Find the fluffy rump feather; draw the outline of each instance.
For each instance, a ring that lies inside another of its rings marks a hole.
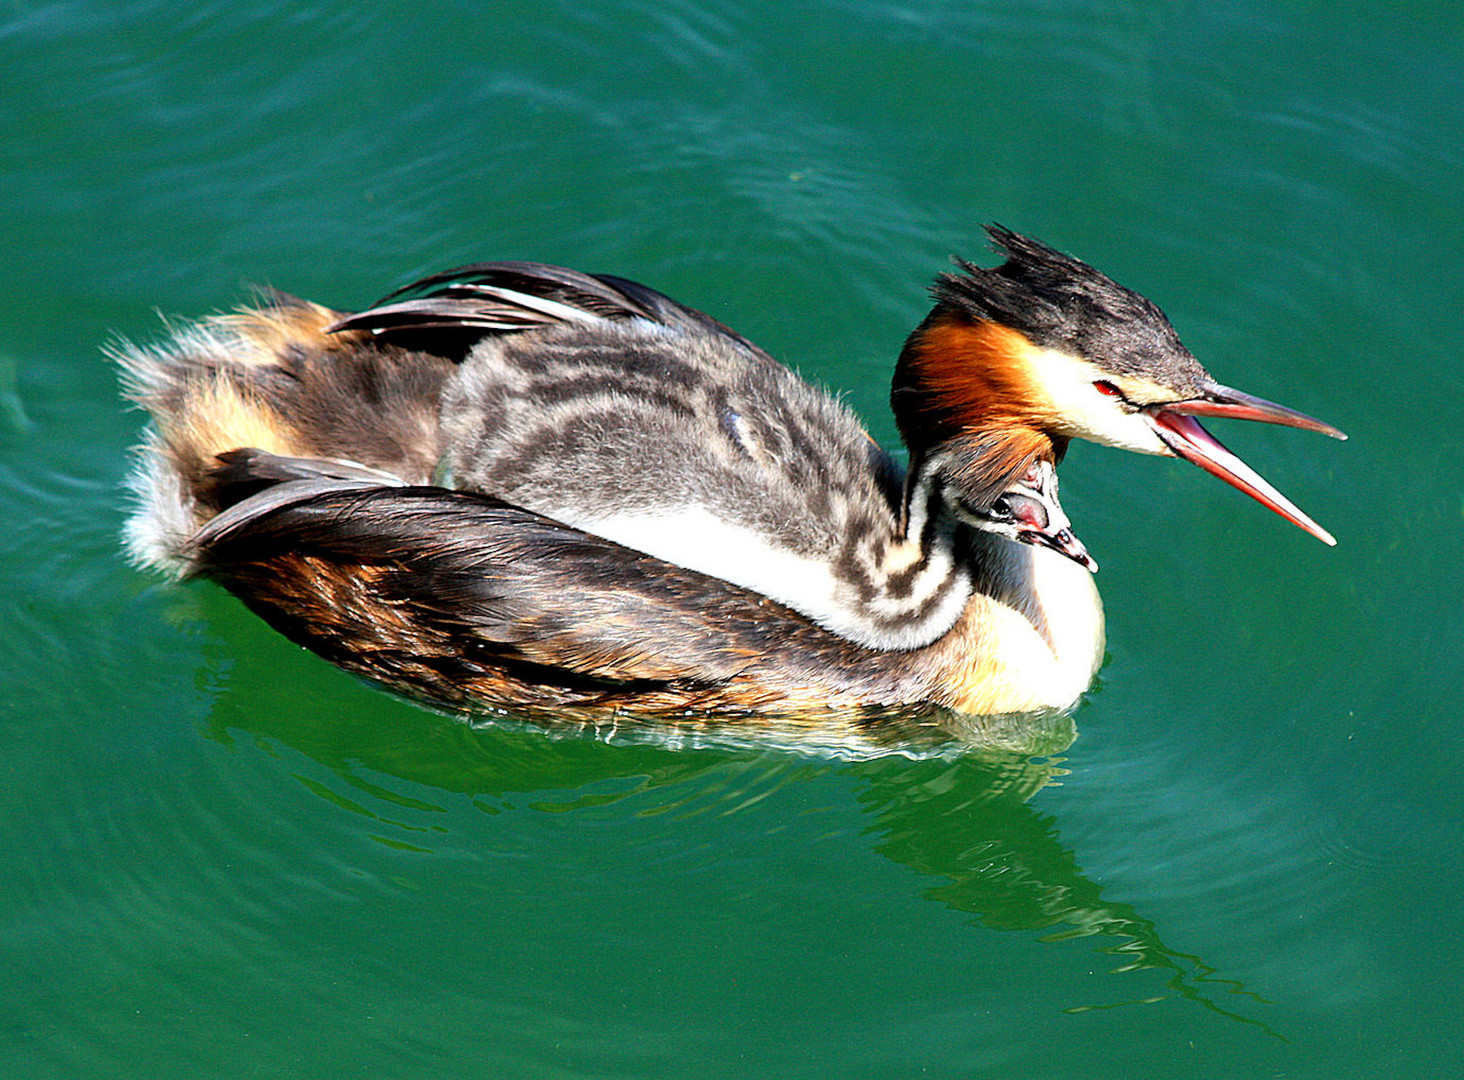
[[[137,453],[128,485],[136,501],[124,534],[128,553],[136,563],[176,576],[190,572],[187,539],[218,510],[209,478],[221,455],[248,447],[283,457],[331,459],[358,464],[406,481],[426,481],[440,456],[435,408],[451,362],[437,357],[410,354],[360,333],[330,334],[327,330],[340,314],[282,294],[268,294],[262,306],[169,328],[169,335],[156,345],[116,342],[106,350],[121,368],[125,396],[148,412],[153,423]]]

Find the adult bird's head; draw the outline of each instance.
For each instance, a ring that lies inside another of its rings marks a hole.
[[[894,378],[892,405],[902,433],[916,460],[978,446],[1004,482],[1021,475],[1033,460],[1049,454],[1059,460],[1069,439],[1079,438],[1139,452],[1182,457],[1221,478],[1326,543],[1336,540],[1204,429],[1195,416],[1233,417],[1300,428],[1346,439],[1338,429],[1293,410],[1219,384],[1192,355],[1156,305],[1079,260],[1010,230],[991,225],[986,232],[1008,261],[990,270],[960,261],[960,272],[941,275],[932,290],[937,305],[905,343]]]

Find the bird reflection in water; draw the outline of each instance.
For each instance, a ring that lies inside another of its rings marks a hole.
[[[1066,1011],[1079,1012],[1182,998],[1231,1020],[1276,1033],[1249,1013],[1266,1000],[1195,955],[1173,949],[1134,905],[1105,898],[1103,886],[1084,874],[1078,853],[1062,841],[1059,819],[1033,803],[1044,787],[1068,775],[1062,755],[1078,734],[1071,717],[1059,714],[973,718],[914,712],[897,717],[826,716],[822,725],[795,718],[762,729],[770,742],[750,744],[737,724],[720,729],[707,719],[612,722],[601,713],[569,718],[545,731],[545,718],[479,717],[474,726],[453,718],[369,707],[381,700],[361,691],[359,713],[326,707],[341,696],[341,684],[327,679],[319,709],[301,701],[293,713],[247,710],[215,720],[214,736],[231,741],[239,725],[312,758],[340,778],[341,791],[316,790],[335,804],[342,795],[381,806],[378,824],[407,814],[390,778],[464,797],[496,814],[529,798],[533,807],[574,814],[650,798],[660,812],[680,810],[690,816],[714,803],[720,814],[760,805],[780,789],[832,774],[852,780],[874,852],[933,881],[921,894],[989,929],[1043,934],[1038,940],[1054,945],[1077,937],[1100,937],[1117,974],[1151,971],[1167,974],[1165,990],[1100,1001],[1073,1002]],[[230,682],[249,682],[255,666],[260,684],[278,685],[280,658],[267,649],[237,660]],[[433,843],[417,827],[403,823],[403,837],[418,848]],[[283,663],[315,666],[297,653]]]

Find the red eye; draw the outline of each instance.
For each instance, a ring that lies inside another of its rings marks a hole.
[[[1118,388],[1110,382],[1099,380],[1092,385],[1102,394],[1109,396],[1121,396]]]

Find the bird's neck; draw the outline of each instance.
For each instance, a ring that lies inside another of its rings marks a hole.
[[[929,698],[966,714],[1016,713],[1071,708],[1089,686],[1104,657],[1103,609],[1090,573],[1076,563],[1051,550],[1016,543],[989,534],[973,533],[975,586],[959,619],[948,632],[912,659],[930,684]]]
[[[1055,551],[1009,540],[959,524],[947,509],[934,468],[916,453],[904,488],[901,541],[890,550],[920,551],[911,562],[935,563],[948,556],[953,571],[945,587],[964,599],[957,618],[930,638],[929,650],[942,656],[939,666],[968,673],[969,699],[957,690],[952,702],[971,711],[1016,711],[1072,705],[1089,684],[1103,659],[1104,622],[1101,602],[1091,572]]]

